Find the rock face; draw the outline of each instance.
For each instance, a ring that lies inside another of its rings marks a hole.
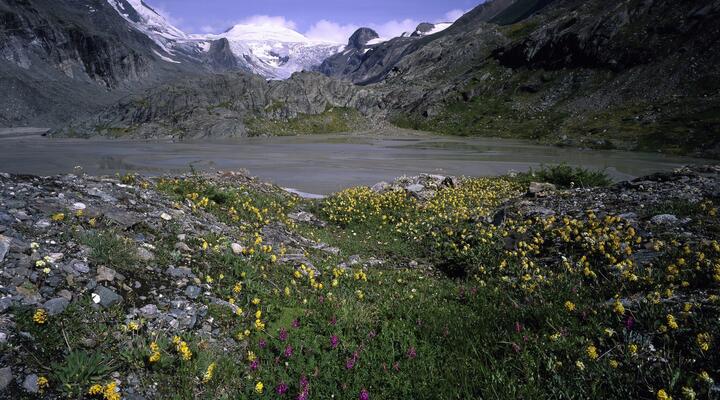
[[[360,28],[352,34],[348,42],[348,48],[359,50],[366,46],[371,40],[379,38],[379,36],[377,32],[369,28]]]
[[[142,137],[157,137],[159,133],[182,132],[182,138],[211,136],[216,137],[245,136],[249,133],[245,121],[252,118],[264,118],[277,120],[294,118],[300,115],[320,114],[333,107],[358,109],[361,114],[371,115],[379,111],[380,104],[378,96],[374,93],[346,82],[337,81],[317,73],[296,73],[286,81],[268,81],[257,75],[239,73],[232,75],[216,75],[212,77],[189,80],[180,85],[165,86],[131,98],[95,117],[81,121],[59,133],[78,132],[93,134],[123,131],[129,136]]]

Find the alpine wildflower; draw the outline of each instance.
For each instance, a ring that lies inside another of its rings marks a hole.
[[[670,328],[671,329],[676,330],[674,329],[678,329],[678,325],[675,318],[672,314],[668,314],[666,318],[667,319],[667,323]]]
[[[587,347],[586,352],[588,356],[591,360],[596,360],[599,356],[597,350],[597,348],[593,345],[591,345]]]
[[[41,325],[46,323],[47,321],[48,316],[47,312],[43,309],[37,309],[34,314],[33,316],[33,320],[36,324]]]
[[[672,400],[672,398],[664,389],[660,389],[657,393],[657,400]]]
[[[262,394],[264,389],[264,384],[260,381],[258,381],[255,386],[255,392],[258,394]]]
[[[572,302],[570,301],[566,301],[564,304],[565,309],[570,312],[574,311],[576,309],[576,305]]]
[[[205,384],[207,383],[212,379],[216,366],[216,362],[212,362],[207,368],[203,376],[203,380],[201,381]]]
[[[46,388],[49,387],[49,383],[48,379],[44,376],[40,376],[39,378],[38,376],[37,383],[38,389],[40,393],[43,393]]]
[[[697,343],[701,350],[705,352],[709,350],[710,348],[711,337],[709,333],[705,332],[697,335],[696,340]]]

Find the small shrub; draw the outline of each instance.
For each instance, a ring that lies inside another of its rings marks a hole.
[[[111,231],[107,232],[88,232],[81,237],[81,242],[92,249],[90,257],[93,262],[97,265],[101,265],[120,270],[132,267],[137,261],[136,248],[129,239],[122,237]]]
[[[109,375],[115,368],[113,360],[101,353],[88,353],[84,351],[72,351],[66,358],[63,363],[54,363],[52,368],[54,377],[61,385],[60,386],[64,392],[70,396],[78,397],[85,392],[90,383],[99,382]]]
[[[542,166],[540,170],[536,171],[530,171],[529,173],[520,175],[518,179],[530,181],[538,181],[551,183],[563,188],[578,187],[602,187],[612,185],[612,180],[605,171],[594,171],[579,167],[574,168],[566,164],[560,164],[551,167]]]

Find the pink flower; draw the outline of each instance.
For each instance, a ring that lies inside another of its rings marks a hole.
[[[263,349],[267,346],[267,342],[263,339],[261,339],[258,344],[259,348]]]
[[[359,395],[359,400],[368,400],[370,399],[370,395],[368,391],[366,389],[362,389]]]
[[[280,332],[279,333],[279,339],[282,341],[284,341],[288,339],[288,332],[285,328],[281,328]]]
[[[337,347],[339,344],[339,340],[338,336],[334,335],[332,335],[330,339],[330,342],[333,349],[337,348]]]
[[[285,394],[288,390],[289,389],[288,385],[284,383],[280,383],[276,388],[276,393],[281,396]]]
[[[330,320],[330,322],[329,320],[330,325],[336,325],[337,321],[336,317],[334,315]]]
[[[523,328],[521,324],[520,323],[516,321],[515,324],[515,329],[516,333],[518,333],[522,332]]]
[[[294,319],[292,322],[292,327],[296,329],[300,327],[300,323],[299,319]]]
[[[256,359],[252,361],[250,365],[250,369],[254,371],[258,369],[259,365],[259,361],[260,360]]]
[[[407,352],[407,355],[409,359],[413,359],[416,358],[417,355],[415,347],[410,347]]]
[[[290,358],[293,354],[293,350],[292,346],[289,345],[285,348],[284,355],[286,358]]]

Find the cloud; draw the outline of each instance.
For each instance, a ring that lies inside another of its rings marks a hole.
[[[305,34],[306,37],[315,40],[332,42],[337,43],[346,43],[349,38],[359,27],[359,26],[352,24],[341,25],[341,24],[323,19],[312,25]]]
[[[324,20],[319,21],[312,25],[304,35],[310,39],[340,43],[346,43],[349,38],[355,31],[361,27],[368,27],[376,31],[381,38],[388,39],[399,36],[406,32],[413,32],[420,22],[412,19],[405,19],[403,20],[391,20],[380,24],[374,23],[360,25],[356,24],[340,24],[332,21]]]
[[[203,33],[214,33],[218,32],[218,28],[217,28],[214,26],[209,25],[205,25],[205,26],[200,27],[200,32]]]
[[[242,19],[234,24],[240,24],[260,26],[275,27],[280,27],[294,30],[298,27],[295,22],[284,17],[280,16],[256,15]]]
[[[448,22],[453,22],[455,21],[465,14],[467,11],[460,9],[455,9],[446,13],[445,16]]]

